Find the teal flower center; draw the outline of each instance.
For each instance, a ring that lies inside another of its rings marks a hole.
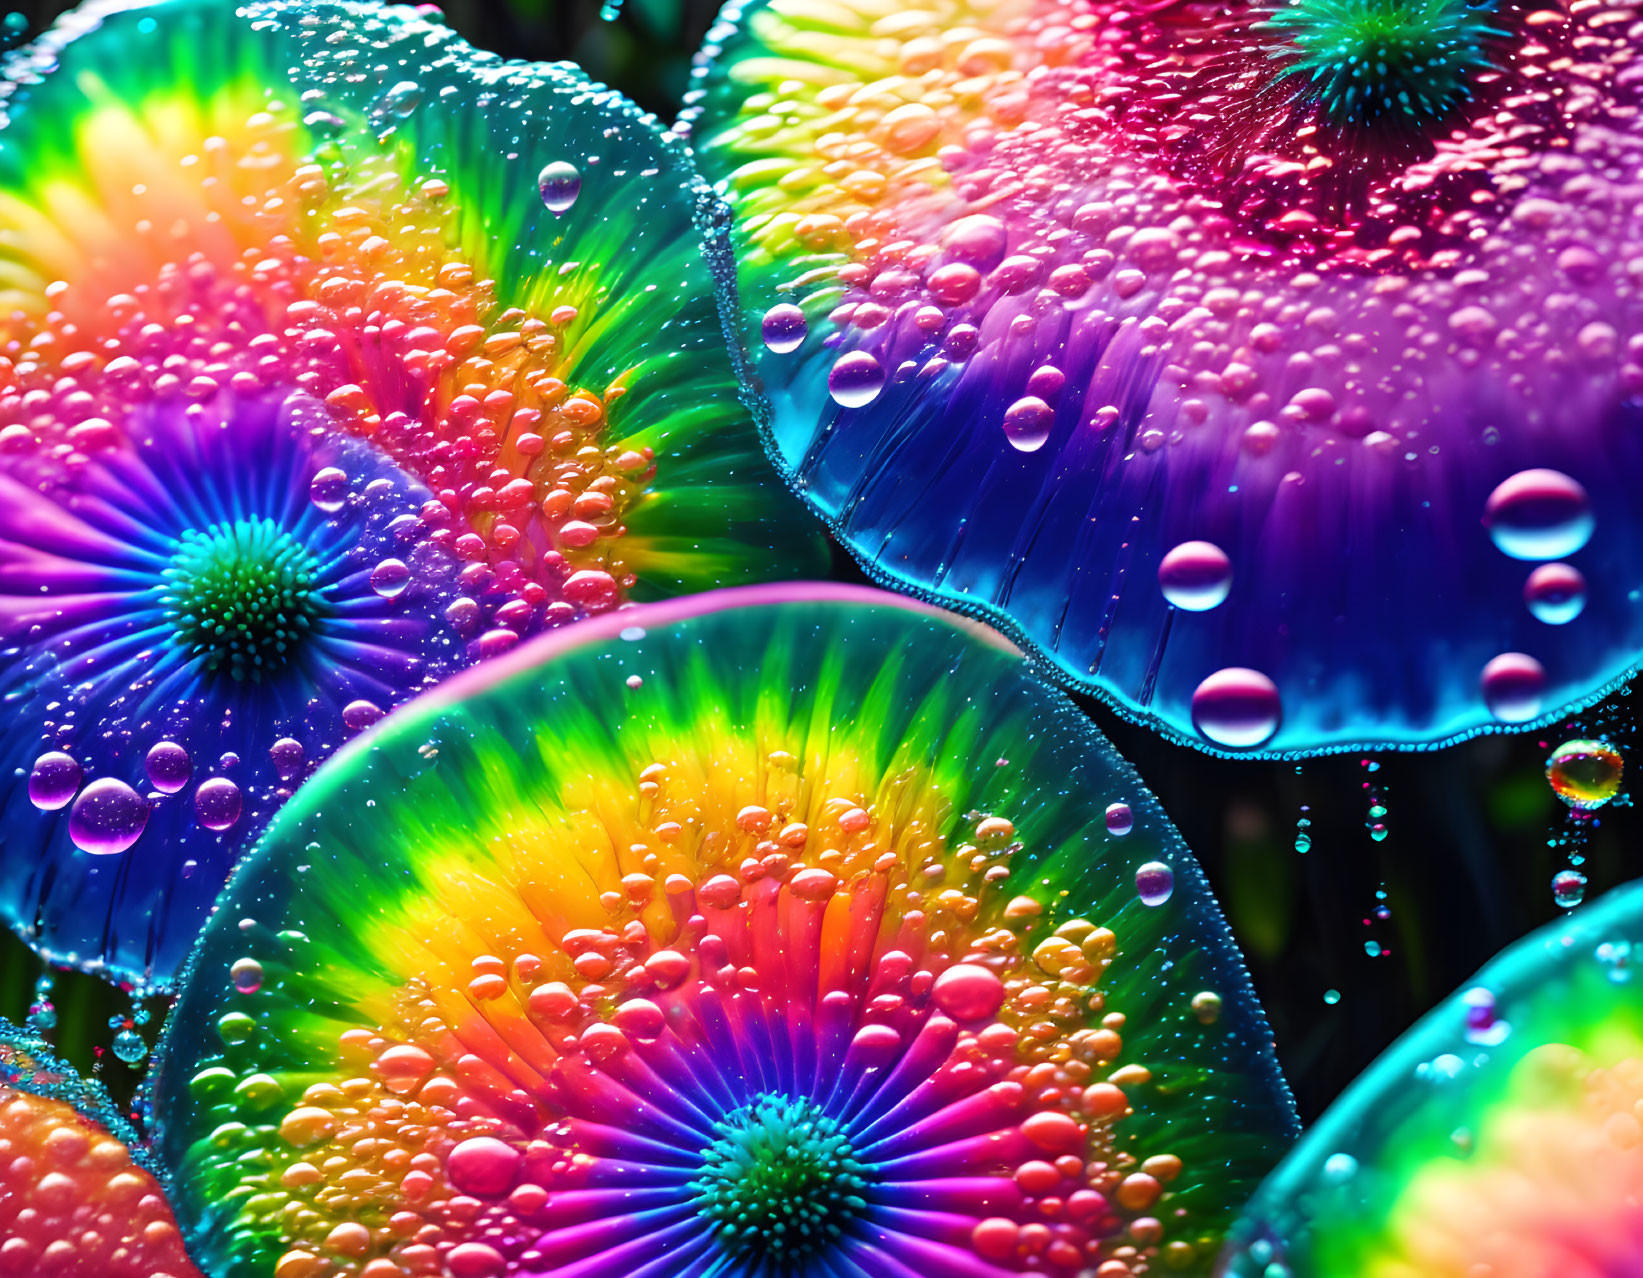
[[[1490,45],[1506,34],[1491,24],[1495,16],[1488,5],[1472,6],[1461,0],[1292,0],[1258,27],[1260,34],[1276,38],[1269,53],[1286,63],[1278,78],[1299,86],[1304,96],[1316,103],[1324,120],[1337,126],[1389,124],[1420,128],[1437,123],[1474,94],[1477,77],[1494,69]]]
[[[861,1195],[871,1172],[856,1154],[840,1125],[809,1101],[779,1096],[765,1096],[721,1119],[714,1127],[715,1139],[703,1152],[701,1172],[691,1184],[699,1214],[714,1224],[720,1244],[731,1255],[756,1261],[781,1262],[810,1255],[834,1241],[867,1204]]]
[[[295,655],[308,633],[329,610],[318,586],[319,564],[306,548],[271,519],[238,520],[185,533],[163,574],[162,606],[179,639],[208,671],[226,673],[236,680],[258,682],[282,669]]]

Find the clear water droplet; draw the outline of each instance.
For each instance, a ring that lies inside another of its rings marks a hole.
[[[334,513],[341,510],[346,502],[349,488],[349,478],[345,472],[335,467],[327,467],[318,471],[311,480],[309,490],[310,500],[316,508],[326,513]]]
[[[1167,864],[1156,860],[1144,864],[1136,870],[1135,881],[1138,895],[1143,904],[1150,907],[1158,907],[1167,902],[1173,894],[1174,882],[1173,869]]]
[[[829,374],[829,393],[835,402],[845,408],[862,407],[876,399],[885,384],[886,376],[883,368],[874,355],[864,351],[846,353],[833,366]]]
[[[404,561],[388,557],[374,567],[370,575],[369,582],[374,593],[385,599],[393,599],[403,593],[410,583],[411,573],[409,566]]]
[[[145,767],[150,784],[156,790],[165,794],[175,793],[185,786],[191,775],[192,765],[188,752],[182,745],[171,741],[161,741],[152,746],[146,755]]]
[[[1534,719],[1541,711],[1546,684],[1546,673],[1543,666],[1534,658],[1522,653],[1505,653],[1491,660],[1484,668],[1481,678],[1481,689],[1486,706],[1493,717],[1504,723],[1521,723]]]
[[[218,831],[229,829],[240,819],[244,799],[239,787],[228,778],[216,777],[203,782],[195,792],[195,810],[200,823],[207,828]]]
[[[1208,611],[1220,605],[1229,595],[1232,582],[1232,568],[1229,557],[1218,546],[1206,541],[1189,541],[1180,544],[1165,554],[1159,565],[1158,580],[1165,599],[1177,608],[1195,612]]]
[[[1530,469],[1511,476],[1493,491],[1485,505],[1484,522],[1497,548],[1512,558],[1526,560],[1548,560],[1565,558],[1581,549],[1591,537],[1596,522],[1586,490],[1572,477],[1552,469]]]
[[[789,353],[799,348],[807,336],[808,328],[806,317],[798,306],[786,302],[772,307],[765,313],[762,323],[762,336],[765,346],[775,354]]]
[[[538,189],[543,203],[556,217],[564,214],[577,202],[581,187],[581,176],[577,167],[566,161],[552,161],[543,167],[538,176]]]
[[[1217,744],[1234,749],[1248,749],[1262,745],[1276,733],[1281,722],[1282,707],[1277,688],[1267,676],[1255,670],[1230,666],[1211,675],[1195,689],[1191,705],[1193,723],[1200,735]]]
[[[1576,619],[1584,609],[1587,599],[1587,584],[1582,572],[1566,563],[1542,564],[1532,571],[1526,581],[1524,589],[1525,602],[1534,618],[1548,625],[1564,625]]]

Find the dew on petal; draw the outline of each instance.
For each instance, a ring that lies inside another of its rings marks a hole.
[[[503,661],[404,709],[296,792],[232,881],[191,965],[155,1068],[156,1155],[174,1170],[189,1241],[213,1271],[277,1272],[325,1255],[373,1276],[441,1256],[450,1274],[900,1271],[902,1255],[920,1255],[931,1272],[994,1276],[1152,1270],[1208,1274],[1225,1224],[1282,1147],[1291,1119],[1241,965],[1179,839],[1161,818],[1132,828],[1114,859],[1107,794],[1142,795],[1140,780],[1016,651],[973,623],[856,587],[790,585],[628,609],[519,646]],[[645,658],[644,696],[625,692],[634,656]],[[871,1205],[901,1196],[921,1207],[906,1219]],[[361,1209],[409,1226],[359,1230]],[[1177,1105],[1169,1088],[1190,1076],[1191,1105]],[[1054,1231],[1038,1207],[1056,1200]]]

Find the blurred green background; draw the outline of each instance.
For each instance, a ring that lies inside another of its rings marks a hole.
[[[1624,793],[1593,820],[1573,820],[1543,778],[1545,755],[1565,738],[1606,732],[1627,752],[1634,737],[1629,697],[1622,696],[1561,731],[1482,739],[1436,753],[1337,757],[1298,765],[1219,760],[1162,741],[1091,702],[1084,703],[1096,722],[1140,771],[1205,867],[1243,948],[1304,1117],[1310,1119],[1393,1038],[1509,942],[1558,914],[1549,883],[1568,862],[1562,841],[1573,836],[1591,881],[1588,898],[1639,873],[1639,817]],[[448,21],[474,44],[515,58],[574,61],[669,121],[688,83],[691,59],[717,8],[700,0],[629,0],[615,21],[602,21],[599,4],[588,0],[456,0],[443,7]],[[141,1075],[110,1052],[118,1021],[133,1011],[129,996],[92,978],[64,973],[55,979],[56,1043],[69,1060],[101,1074],[122,1102]],[[41,967],[15,938],[0,938],[0,1015],[20,1022],[29,1008]],[[164,1002],[150,999],[139,1033],[151,1043],[163,1018]],[[22,7],[34,29],[67,6],[49,3]],[[842,551],[834,556],[840,580],[865,580]],[[1373,837],[1370,808],[1384,806],[1383,838]],[[1304,833],[1310,849],[1297,851],[1297,833]]]

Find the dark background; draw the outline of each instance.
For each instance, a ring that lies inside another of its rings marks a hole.
[[[1204,865],[1246,956],[1304,1119],[1310,1120],[1392,1039],[1505,945],[1558,914],[1549,888],[1553,874],[1566,865],[1571,836],[1587,856],[1588,898],[1637,874],[1640,817],[1624,794],[1592,820],[1572,820],[1542,775],[1548,750],[1567,738],[1608,732],[1627,755],[1633,736],[1629,698],[1624,696],[1554,731],[1478,739],[1438,753],[1335,756],[1302,764],[1228,761],[1169,744],[1086,698],[1080,701],[1122,754],[1133,762]],[[687,85],[690,59],[716,12],[708,0],[627,0],[619,19],[605,23],[591,0],[453,0],[444,6],[448,22],[475,44],[510,57],[574,61],[669,121]],[[127,1098],[141,1073],[111,1056],[112,1019],[131,1014],[131,997],[92,978],[63,972],[55,978],[56,1045],[71,1062],[100,1073],[120,1100]],[[18,941],[0,937],[0,1015],[17,1022],[26,1015],[41,966]],[[165,1002],[149,999],[140,1033],[151,1043],[163,1017]],[[1372,839],[1367,811],[1376,795],[1387,810],[1384,840]],[[21,6],[34,30],[67,5],[47,3]],[[846,555],[836,553],[836,577],[866,580]],[[1297,821],[1309,819],[1310,851],[1296,851]]]

